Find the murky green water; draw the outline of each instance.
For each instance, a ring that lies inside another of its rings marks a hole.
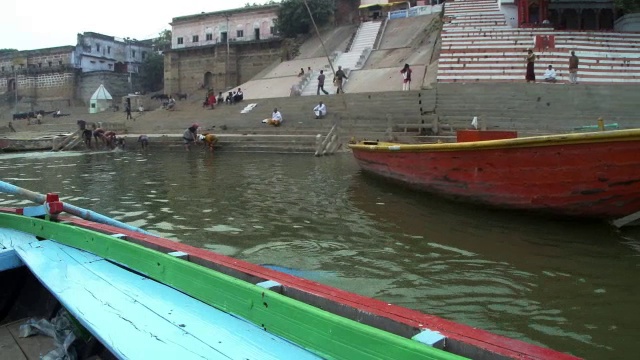
[[[183,242],[259,264],[270,264],[296,269],[313,280],[505,335],[592,359],[637,359],[637,344],[640,333],[639,299],[640,259],[640,232],[617,232],[599,223],[560,221],[454,203],[397,188],[362,175],[349,154],[319,159],[307,155],[209,153],[156,150],[142,153],[136,151],[86,154],[0,154],[0,179],[39,192],[59,192],[64,200]],[[0,193],[0,205],[25,205],[29,203]]]

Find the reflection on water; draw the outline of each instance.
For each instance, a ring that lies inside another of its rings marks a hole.
[[[635,340],[640,334],[637,313],[640,237],[631,232],[617,233],[600,223],[545,219],[520,213],[492,210],[448,201],[400,189],[361,174],[349,155],[321,158],[297,155],[158,152],[0,154],[1,178],[38,192],[59,192],[63,199],[176,240],[259,264],[265,264],[327,284],[499,333],[589,358],[635,358]],[[0,205],[22,206],[29,203],[0,193]]]

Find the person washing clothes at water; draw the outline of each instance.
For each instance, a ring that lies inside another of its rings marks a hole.
[[[199,124],[195,123],[188,128],[187,128],[183,134],[183,139],[185,147],[186,150],[189,151],[192,144],[196,143],[198,140],[198,136],[197,131],[199,127]]]

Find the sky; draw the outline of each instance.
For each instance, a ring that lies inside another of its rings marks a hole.
[[[210,12],[242,7],[248,2],[262,4],[267,1],[229,0],[188,0],[168,1],[130,0],[87,1],[73,0],[54,1],[48,0],[1,0],[2,21],[0,21],[0,49],[7,48],[27,50],[69,45],[76,45],[77,34],[89,31],[122,38],[128,37],[140,40],[156,37],[162,30],[171,28],[169,24],[174,17],[197,14],[203,12]]]

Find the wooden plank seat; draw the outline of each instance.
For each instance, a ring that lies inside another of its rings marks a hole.
[[[317,356],[246,321],[209,306],[174,289],[127,270],[98,256],[48,240],[36,241],[32,235],[24,234],[25,241],[15,247],[16,252],[34,274],[58,299],[67,310],[72,314],[117,357],[131,359],[278,359],[285,357],[299,359],[317,359]],[[11,231],[3,228],[0,234]]]

